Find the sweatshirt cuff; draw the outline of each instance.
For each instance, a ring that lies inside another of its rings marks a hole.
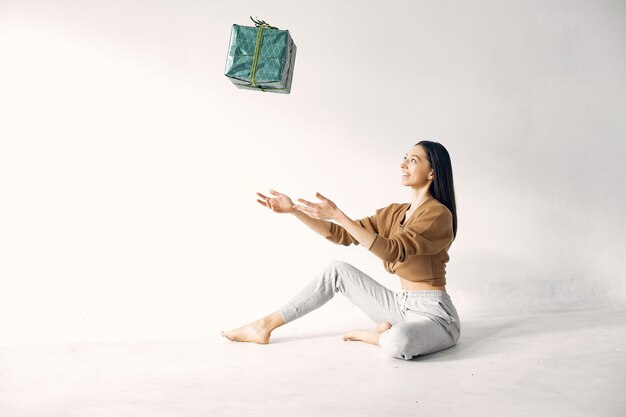
[[[373,241],[371,246],[368,249],[370,252],[376,243],[378,239],[379,235],[380,234],[375,234],[375,237]]]
[[[387,251],[386,239],[383,237],[377,234],[375,239],[372,245],[369,249],[370,253],[371,252],[382,260],[387,261],[388,256]]]

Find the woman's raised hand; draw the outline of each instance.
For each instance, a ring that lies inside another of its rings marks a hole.
[[[294,205],[294,208],[304,213],[313,218],[327,220],[337,219],[341,212],[334,202],[333,202],[319,193],[316,193],[316,197],[321,200],[321,203],[313,203],[300,198],[296,201],[303,203],[305,205]]]
[[[290,213],[295,210],[294,205],[291,199],[286,195],[270,189],[270,193],[276,197],[268,197],[258,192],[256,194],[262,199],[257,199],[257,202],[265,207],[266,207],[277,213]]]

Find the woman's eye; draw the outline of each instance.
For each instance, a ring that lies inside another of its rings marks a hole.
[[[410,161],[415,162],[416,162],[416,160],[414,158]]]

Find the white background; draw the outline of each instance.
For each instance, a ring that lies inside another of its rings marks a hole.
[[[392,202],[409,202],[411,193],[401,185],[399,164],[405,152],[420,139],[435,140],[445,145],[453,158],[459,227],[448,267],[448,290],[462,316],[624,305],[626,294],[623,235],[626,117],[626,3],[622,1],[322,1],[305,3],[284,1],[4,1],[0,3],[0,345],[80,341],[118,341],[214,335],[274,311],[334,259],[347,260],[393,290],[400,288],[396,277],[384,271],[381,261],[361,247],[333,246],[289,215],[275,215],[255,202],[255,193],[276,189],[296,198],[314,199],[316,190],[330,198],[351,218],[364,217]],[[249,14],[290,31],[298,49],[291,95],[281,95],[236,89],[223,74],[231,24],[251,24]],[[299,322],[326,324],[331,320],[340,323],[362,315],[340,296]]]

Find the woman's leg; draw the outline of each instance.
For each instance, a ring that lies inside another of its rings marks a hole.
[[[371,343],[378,344],[376,335],[402,320],[396,301],[395,294],[392,290],[388,289],[355,267],[343,261],[333,261],[307,285],[288,302],[273,314],[229,332],[222,332],[223,336],[235,341],[250,341],[258,343],[268,343],[271,331],[278,327],[297,319],[320,307],[334,297],[335,293],[340,292],[368,316],[373,321],[380,324],[366,334],[359,331],[349,333],[343,340],[361,340]]]
[[[447,293],[436,291],[413,291],[408,293],[408,299],[405,304],[405,311],[404,315],[405,321],[394,326],[388,331],[381,335],[379,343],[384,352],[393,357],[409,360],[416,356],[424,355],[442,350],[455,345],[460,337],[460,321],[456,309]]]
[[[416,356],[424,355],[442,350],[450,347],[456,344],[458,337],[455,337],[454,332],[448,329],[438,321],[427,317],[423,318],[399,323],[380,335],[379,344],[384,352],[393,357],[409,360]]]
[[[278,310],[286,324],[320,307],[334,297],[335,293],[340,292],[374,322],[389,322],[393,324],[401,320],[400,311],[396,303],[395,293],[350,264],[342,261],[333,261],[314,279],[286,304]]]

